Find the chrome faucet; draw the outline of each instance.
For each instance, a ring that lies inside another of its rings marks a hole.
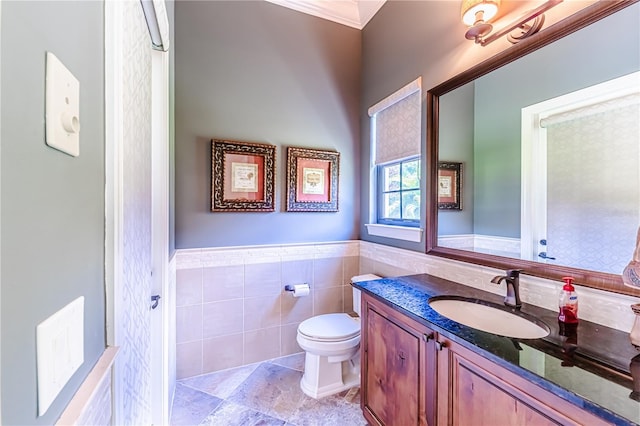
[[[516,309],[520,309],[522,305],[521,300],[519,294],[519,277],[521,270],[507,270],[506,275],[502,276],[497,276],[492,279],[490,283],[499,284],[504,280],[506,282],[507,290],[507,294],[504,300],[504,305],[512,307]]]

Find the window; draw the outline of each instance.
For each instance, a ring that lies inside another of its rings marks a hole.
[[[421,198],[420,183],[420,160],[417,156],[406,160],[377,166],[378,172],[378,192],[377,196],[378,202],[377,222],[383,224],[406,226],[420,226],[420,202]]]
[[[371,203],[370,222],[367,226],[368,234],[419,242],[421,238],[420,222],[421,212],[421,187],[420,180],[421,172],[420,157],[422,112],[421,79],[420,77],[370,108],[371,126],[372,168],[370,194],[375,203]],[[415,231],[406,232],[411,229]]]

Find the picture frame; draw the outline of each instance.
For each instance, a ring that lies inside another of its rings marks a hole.
[[[244,142],[216,139],[212,139],[211,144],[212,157],[211,200],[211,212],[273,212],[275,208],[275,161],[276,145]]]
[[[462,162],[452,162],[440,161],[438,164],[438,209],[443,210],[462,210],[461,194],[462,186]]]
[[[339,159],[339,152],[333,151],[293,147],[287,147],[287,196],[286,211],[291,212],[338,212]]]

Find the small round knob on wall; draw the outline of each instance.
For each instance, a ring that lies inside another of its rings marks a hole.
[[[64,111],[61,116],[61,121],[64,129],[69,133],[78,133],[80,128],[79,120],[77,116],[72,114],[68,111]]]

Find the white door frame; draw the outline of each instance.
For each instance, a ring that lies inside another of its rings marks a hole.
[[[1,44],[1,24],[2,20],[1,15],[2,3],[0,0],[0,46]],[[2,418],[1,411],[1,403],[2,399],[1,394],[0,390],[0,422]],[[0,48],[0,68],[1,70],[2,59],[1,61],[2,54]],[[0,109],[0,130],[1,128],[1,106]],[[1,299],[1,278],[0,280],[0,301]],[[0,253],[0,272],[1,270],[1,261],[2,257]],[[1,211],[1,191],[0,194],[0,213]],[[1,104],[1,88],[0,90],[0,106]],[[1,353],[1,342],[0,344],[0,355]],[[1,382],[1,371],[0,373],[0,384]],[[0,147],[1,145],[1,135],[0,137]],[[2,341],[0,332],[0,342]],[[0,73],[0,82],[1,80],[1,71]],[[1,356],[0,358],[0,366],[1,364]],[[0,158],[0,165],[1,163],[1,156]],[[0,237],[1,235],[1,228],[0,230]],[[0,167],[0,173],[1,171],[1,165]],[[0,331],[1,329],[1,323],[0,325]],[[1,172],[0,175],[1,177]],[[0,186],[1,188],[1,183]],[[0,240],[1,242],[1,237]]]
[[[169,347],[170,341],[168,333],[169,327],[169,293],[168,289],[169,235],[169,75],[169,52],[152,50],[152,201],[152,293],[161,297],[158,306],[152,313],[151,359],[152,375],[151,381],[152,387],[151,404],[153,424],[160,425],[169,423],[170,386],[169,381]]]
[[[120,341],[121,328],[119,322],[122,315],[118,301],[121,300],[123,280],[122,272],[123,258],[123,179],[122,157],[123,143],[123,99],[122,92],[123,48],[123,6],[121,2],[107,1],[105,5],[105,170],[105,277],[106,299],[106,326],[107,346],[117,346]],[[115,395],[122,394],[122,383],[114,371],[112,378],[112,424],[122,424],[121,416]]]
[[[168,53],[153,50],[152,55],[152,203],[152,290],[161,296],[158,308],[152,312],[152,357],[151,397],[152,423],[157,424],[169,424],[169,368],[167,331],[169,326],[168,304],[168,255],[169,237],[168,233],[169,149],[169,133],[168,122],[169,100]],[[124,186],[123,171],[123,118],[125,113],[123,104],[122,79],[124,61],[123,42],[123,4],[117,1],[105,1],[105,8],[105,226],[105,277],[106,299],[106,332],[108,345],[116,347],[121,339],[121,307],[118,302],[122,297],[123,275],[123,190]],[[120,399],[114,397],[112,424],[122,424],[120,409],[115,402]],[[121,394],[123,385],[120,378],[114,375],[112,383],[112,396]]]

